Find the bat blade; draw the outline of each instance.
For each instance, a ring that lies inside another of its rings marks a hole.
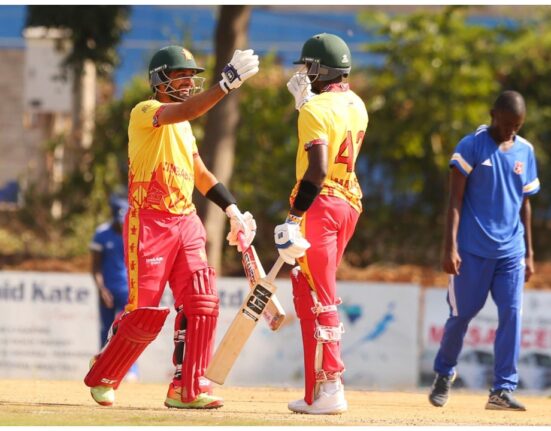
[[[242,350],[257,324],[275,292],[276,286],[273,282],[277,273],[283,264],[283,260],[279,257],[278,259],[266,277],[259,280],[259,282],[249,293],[242,304],[238,312],[224,336],[217,349],[210,364],[207,369],[205,376],[210,380],[221,385],[224,383],[237,358]]]
[[[255,249],[252,245],[242,253],[242,264],[251,290],[258,284],[260,280],[266,277],[264,270]],[[274,294],[266,306],[262,315],[265,320],[272,331],[275,331],[279,329],[285,320],[286,314],[284,309],[276,295]]]

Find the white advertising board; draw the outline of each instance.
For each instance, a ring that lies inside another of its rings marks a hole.
[[[98,351],[99,331],[96,290],[89,274],[36,273],[28,272],[0,272],[0,378],[82,379],[87,372],[89,359]],[[346,367],[345,382],[348,387],[365,388],[414,388],[417,382],[418,360],[418,322],[419,287],[411,285],[350,282],[339,282],[339,296],[343,299],[339,309],[345,330],[342,342],[343,359]],[[294,312],[290,281],[282,278],[277,280],[278,289],[277,294],[288,314],[286,324],[277,332],[271,332],[261,320],[229,376],[227,384],[241,386],[267,385],[300,387],[303,383],[303,364],[300,326]],[[172,377],[173,323],[175,314],[170,290],[167,286],[161,304],[171,308],[171,313],[159,337],[151,344],[138,361],[140,380],[144,382],[168,382]],[[245,278],[221,278],[216,281],[220,297],[220,314],[216,342],[218,344],[235,315],[248,289]]]
[[[97,294],[90,275],[83,274],[43,273],[34,272],[0,272],[0,377],[38,379],[82,379],[88,370],[88,361],[97,352],[99,345]]]
[[[413,285],[351,282],[339,282],[339,294],[343,302],[339,310],[345,330],[342,342],[343,360],[346,367],[344,378],[347,386],[362,388],[411,388],[417,385],[418,355],[418,320],[419,288]],[[260,321],[227,379],[227,385],[252,386],[261,384],[277,386],[301,386],[303,381],[303,368],[302,345],[299,323],[294,311],[290,282],[283,278],[276,281],[278,287],[277,294],[287,313],[287,321],[278,332],[271,332],[264,322]],[[143,355],[139,365],[145,379],[153,381],[167,380],[172,374],[172,325],[174,312],[172,311],[162,332]],[[217,282],[220,299],[220,315],[216,340],[217,345],[239,309],[248,289],[245,278],[220,278]],[[168,288],[163,298],[163,303],[168,306],[171,302]]]
[[[548,312],[551,308],[551,292],[524,291],[522,318],[522,336],[519,363],[519,388],[532,389],[543,389],[551,387],[551,316]],[[464,345],[457,367],[458,377],[456,384],[471,388],[488,388],[492,385],[494,360],[493,355],[493,345],[498,322],[497,317],[497,309],[490,296],[484,307],[471,322],[465,338]],[[434,359],[442,337],[445,323],[449,314],[449,308],[446,301],[447,289],[432,288],[425,291],[424,299],[425,303],[424,321],[422,327],[423,352],[420,367],[420,381],[428,385],[434,376],[432,369]]]

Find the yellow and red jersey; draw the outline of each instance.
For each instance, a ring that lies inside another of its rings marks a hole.
[[[356,161],[368,125],[368,116],[365,105],[359,97],[349,89],[348,84],[341,83],[329,86],[328,90],[314,97],[303,105],[299,113],[298,124],[298,136],[299,142],[296,163],[296,176],[297,182],[291,194],[291,204],[298,190],[298,186],[308,167],[308,150],[315,145],[327,145],[328,151],[328,159],[327,176],[323,184],[320,194],[338,197],[346,201],[360,213],[362,209],[361,199],[363,195],[354,170]]]
[[[150,209],[177,214],[188,214],[196,210],[191,200],[194,187],[194,158],[198,153],[195,139],[190,125],[187,121],[179,123],[157,126],[157,116],[163,108],[163,104],[156,100],[149,100],[138,103],[131,112],[128,132],[129,138],[128,154],[129,158],[129,203],[132,209]]]

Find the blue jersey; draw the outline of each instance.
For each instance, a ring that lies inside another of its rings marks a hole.
[[[491,258],[503,258],[525,252],[524,227],[520,218],[520,211],[524,197],[537,193],[540,188],[533,146],[520,136],[516,136],[510,149],[504,152],[500,150],[488,131],[488,126],[480,126],[475,133],[466,136],[459,143],[450,161],[450,166],[455,166],[467,179],[458,234],[458,247],[480,257]]]
[[[97,229],[90,245],[91,250],[101,253],[101,267],[105,286],[114,294],[120,293],[127,295],[128,289],[128,285],[127,272],[124,257],[124,250],[122,234],[115,231],[111,222],[100,225]]]

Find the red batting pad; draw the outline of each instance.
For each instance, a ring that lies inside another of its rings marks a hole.
[[[145,349],[156,337],[162,328],[169,313],[169,308],[161,308],[148,307],[137,309],[123,316],[117,326],[114,334],[101,352],[84,380],[85,384],[90,387],[99,386],[105,386],[117,388],[131,366]]]
[[[219,300],[217,294],[215,282],[215,274],[213,268],[206,268],[193,274],[192,284],[187,286],[184,305],[184,310],[187,320],[187,329],[185,339],[185,349],[182,367],[182,401],[191,403],[201,392],[208,391],[208,386],[204,385],[204,374],[213,354],[216,327],[219,311]]]

